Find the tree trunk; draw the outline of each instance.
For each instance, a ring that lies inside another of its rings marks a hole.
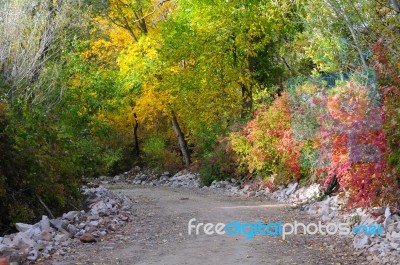
[[[248,117],[252,113],[253,105],[253,88],[251,84],[250,83],[247,87],[244,83],[240,84],[242,92],[242,110],[241,117],[244,118]],[[256,58],[252,56],[248,56],[247,60],[248,62],[248,69],[250,73],[254,73],[255,69]]]
[[[241,84],[242,96],[242,108],[241,117],[244,118],[248,117],[248,115],[250,115],[252,111],[253,104],[252,95],[252,88],[251,86],[247,87],[245,84]]]
[[[282,94],[284,90],[284,82],[282,79],[281,82],[279,84],[279,89],[277,91],[277,95],[278,97],[282,96]]]
[[[188,167],[191,163],[190,155],[189,152],[186,140],[185,141],[184,135],[180,127],[178,122],[174,111],[171,112],[172,116],[172,125],[175,132],[178,138],[179,146],[182,153],[184,162],[186,167]]]
[[[398,0],[391,0],[391,2],[395,11],[399,14],[400,12],[400,1]]]
[[[334,176],[331,180],[326,189],[324,192],[324,194],[329,196],[334,193],[338,191],[340,187],[340,185],[336,176]]]
[[[134,114],[135,121],[134,130],[134,155],[138,157],[139,157],[140,153],[138,137],[138,133],[137,133],[139,125],[137,118],[137,116],[135,112]]]

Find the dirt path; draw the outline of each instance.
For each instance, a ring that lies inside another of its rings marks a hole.
[[[79,244],[70,248],[66,253],[59,253],[50,261],[44,261],[36,264],[70,265],[75,264],[138,264],[142,265],[155,264],[177,265],[182,264],[325,264],[367,264],[362,258],[352,254],[351,242],[342,237],[328,236],[316,236],[298,235],[290,236],[284,241],[274,236],[263,236],[259,235],[250,240],[246,240],[244,235],[233,236],[227,235],[188,235],[188,221],[194,217],[199,222],[226,223],[237,220],[243,222],[255,222],[259,220],[263,222],[278,221],[288,222],[299,221],[307,222],[316,221],[300,214],[289,206],[272,202],[233,198],[195,191],[159,187],[155,188],[132,186],[114,186],[109,188],[129,196],[137,202],[137,209],[133,214],[131,223],[121,230],[111,235],[103,241],[93,244]]]

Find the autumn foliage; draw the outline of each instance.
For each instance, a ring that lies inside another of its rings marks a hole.
[[[396,149],[390,149],[390,139],[396,136],[388,134],[388,118],[391,122],[399,116],[391,110],[392,106],[386,95],[382,100],[373,97],[380,94],[373,94],[376,83],[362,84],[362,80],[355,76],[346,81],[341,81],[329,88],[324,83],[314,84],[309,83],[299,84],[289,95],[285,93],[279,97],[267,108],[261,109],[256,112],[253,119],[248,122],[238,131],[230,134],[230,145],[226,152],[234,152],[237,156],[237,164],[250,174],[263,177],[276,185],[287,184],[292,181],[302,179],[308,182],[319,182],[327,192],[332,189],[332,183],[337,182],[340,187],[339,191],[348,198],[348,206],[364,206],[379,205],[396,201],[398,183],[395,175],[397,163],[392,163],[396,156]],[[388,88],[374,92],[387,93]],[[301,98],[305,99],[303,103]]]
[[[337,192],[348,198],[349,206],[385,204],[399,199],[400,147],[400,114],[399,1],[358,1],[356,6],[350,1],[324,0],[307,1],[237,0],[228,1],[190,0],[28,1],[4,0],[0,2],[0,133],[0,231],[11,229],[16,221],[29,222],[47,213],[45,204],[55,213],[75,207],[80,201],[79,188],[85,178],[117,173],[138,165],[150,168],[157,174],[167,170],[173,173],[185,167],[199,171],[203,184],[208,185],[213,181],[231,178],[263,178],[271,188],[295,181],[305,184],[320,183],[327,194]]]
[[[276,184],[286,184],[291,181],[300,179],[300,170],[299,157],[301,149],[302,143],[294,141],[290,121],[290,113],[287,93],[279,97],[267,108],[260,109],[254,114],[254,118],[245,124],[238,132],[234,132],[230,134],[230,145],[226,152],[235,152],[238,156],[238,162],[239,166],[244,168],[251,174],[259,175],[265,178],[273,177]]]

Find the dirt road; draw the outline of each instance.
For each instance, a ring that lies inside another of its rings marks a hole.
[[[265,235],[258,235],[247,241],[244,235],[188,235],[188,221],[194,217],[199,222],[226,223],[237,220],[241,222],[253,222],[260,221],[266,223],[272,221],[292,222],[295,220],[305,222],[319,222],[294,210],[290,206],[267,201],[232,198],[204,192],[169,188],[156,188],[132,186],[114,186],[109,188],[116,192],[126,194],[136,201],[136,210],[131,217],[133,221],[121,230],[100,242],[92,244],[81,244],[71,247],[68,251],[58,253],[53,259],[37,263],[38,264],[68,265],[77,264],[138,264],[142,265],[159,264],[173,265],[184,264],[332,264],[367,264],[362,257],[357,257],[351,247],[351,240],[338,236],[327,236],[293,235],[284,240],[277,236]]]

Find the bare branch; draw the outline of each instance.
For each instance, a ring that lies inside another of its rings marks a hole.
[[[37,84],[42,73],[44,66],[49,60],[54,58],[59,55],[60,47],[54,43],[60,44],[68,38],[67,34],[75,34],[71,31],[65,31],[66,27],[70,28],[71,25],[80,24],[77,19],[77,14],[76,9],[79,5],[80,1],[75,1],[74,4],[64,1],[58,1],[55,7],[53,1],[34,0],[30,1],[20,0],[2,0],[0,4],[0,78],[10,86],[7,93],[11,102],[15,96],[20,96],[32,103],[42,101],[49,96],[49,89],[53,87],[50,83],[45,85],[41,84]],[[51,68],[48,72],[51,77]],[[36,98],[38,94],[42,99]],[[61,88],[57,88],[61,92]]]
[[[164,0],[160,1],[154,8],[153,11],[152,11],[149,13],[145,15],[140,18],[136,19],[137,20],[132,21],[132,23],[136,23],[141,21],[155,13],[157,10],[159,8],[167,2],[172,1],[170,0]]]

